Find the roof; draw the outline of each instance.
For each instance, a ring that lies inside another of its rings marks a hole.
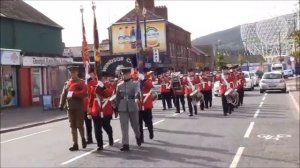
[[[115,24],[119,23],[130,22],[136,22],[136,14],[135,9],[133,9],[130,11],[124,16],[117,21],[116,20]],[[151,11],[149,10],[147,10],[146,17],[147,20],[165,20],[165,18],[161,16],[157,15]],[[143,15],[140,14],[141,19],[142,21]]]
[[[21,0],[0,0],[0,10],[1,12],[0,17],[8,18],[17,20],[22,21],[40,24],[44,25],[58,28],[62,29],[63,27],[59,25],[37,10],[28,4]]]
[[[205,56],[208,56],[208,54],[194,46],[192,46],[191,51],[196,53],[197,55],[201,55],[201,54]]]
[[[206,52],[206,55],[210,56],[214,56],[214,49],[212,45],[193,45],[194,47],[204,52],[205,54]]]

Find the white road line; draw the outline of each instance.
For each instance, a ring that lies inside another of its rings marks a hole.
[[[4,141],[1,142],[1,144],[13,141],[25,138],[31,136],[46,132],[51,131],[51,129],[47,129],[49,130],[46,130],[34,133],[23,136],[16,138]]]
[[[289,92],[290,98],[291,96],[292,102],[293,102],[295,107],[298,112],[300,112],[299,109],[299,105],[292,94],[290,93],[292,92]]]
[[[262,107],[263,103],[262,101],[259,106],[260,107]]]
[[[154,123],[152,124],[155,125],[156,125],[161,122],[165,121],[165,119],[163,119],[158,121]]]
[[[264,101],[266,97],[264,96],[262,100],[263,101]]]
[[[234,158],[229,168],[236,168],[242,154],[245,148],[246,147],[239,147],[235,156],[234,157]]]
[[[260,109],[258,109],[254,115],[254,118],[258,118],[257,117],[260,111]]]
[[[244,136],[244,138],[249,138],[249,137],[254,125],[254,122],[251,122]]]
[[[176,113],[172,115],[172,117],[175,116],[179,115],[177,114],[179,113]]]
[[[71,159],[60,164],[61,165],[65,165],[70,163],[81,158],[90,154],[98,150],[97,149],[97,148],[94,149],[81,155],[75,157]],[[109,144],[108,143],[104,145],[103,148],[106,148]],[[113,142],[117,142],[121,140],[119,139],[118,139]]]
[[[269,94],[267,93],[263,94],[266,96]]]

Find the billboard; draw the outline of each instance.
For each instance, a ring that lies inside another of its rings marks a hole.
[[[122,24],[117,24],[112,26],[112,44],[113,54],[124,54],[135,53],[136,51],[136,24],[134,23],[126,23]],[[158,48],[160,52],[162,52],[166,51],[166,29],[165,22],[159,21],[155,22],[148,22],[146,23],[147,29],[147,47],[153,47]],[[145,45],[144,32],[144,23],[140,22],[141,29],[142,35],[142,42],[143,48]]]

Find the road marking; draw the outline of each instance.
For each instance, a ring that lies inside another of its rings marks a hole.
[[[279,134],[272,136],[274,135],[264,134],[260,134],[256,136],[259,138],[264,138],[266,140],[276,140],[277,141],[281,139],[279,138],[289,138],[293,137],[289,134]]]
[[[267,96],[268,94],[269,93],[265,93],[264,96]]]
[[[175,116],[179,115],[177,114],[179,113],[176,113],[172,115],[172,117]]]
[[[154,123],[152,124],[155,125],[156,125],[161,122],[165,121],[165,119],[163,119],[158,121]]]
[[[296,108],[297,111],[300,112],[299,107],[299,105],[292,94],[291,93],[290,91],[289,94],[291,98],[293,103]]]
[[[263,101],[264,101],[266,97],[264,96],[262,100]]]
[[[257,117],[260,111],[260,109],[258,109],[254,115],[254,118],[258,118]]]
[[[230,168],[236,168],[242,154],[245,148],[246,147],[239,147],[235,156],[234,157],[234,158],[230,166]]]
[[[31,136],[46,132],[51,131],[51,129],[47,129],[49,130],[46,130],[34,133],[23,136],[16,138],[4,141],[1,142],[1,144],[13,141],[25,138]]]
[[[97,148],[94,149],[81,155],[75,157],[71,159],[60,164],[60,165],[64,165],[68,164],[72,162],[88,155],[98,150],[97,149]],[[103,148],[106,148],[109,144],[108,143],[104,145]],[[121,140],[119,139],[118,139],[113,142],[117,142]]]
[[[244,136],[244,138],[249,138],[249,137],[254,125],[254,122],[251,122]]]
[[[262,107],[263,103],[262,101],[259,106],[260,107]]]

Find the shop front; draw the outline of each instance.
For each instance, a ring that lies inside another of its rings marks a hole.
[[[18,95],[17,82],[18,84],[17,77],[17,68],[20,64],[20,51],[22,50],[8,49],[0,49],[0,67],[1,65],[0,74],[1,81],[0,84],[0,96],[1,96],[0,100],[1,100],[0,105],[1,109],[3,107],[15,106],[18,105]]]
[[[71,65],[74,59],[70,58],[62,58],[58,57],[54,58],[50,57],[40,57],[24,56],[22,59],[22,66],[20,69],[21,73],[25,75],[30,77],[28,78],[22,78],[22,85],[20,85],[20,91],[24,94],[21,94],[21,106],[38,105],[42,103],[41,96],[44,95],[51,95],[54,105],[57,106],[58,98],[59,100],[59,95],[64,83],[68,78],[67,65]]]

